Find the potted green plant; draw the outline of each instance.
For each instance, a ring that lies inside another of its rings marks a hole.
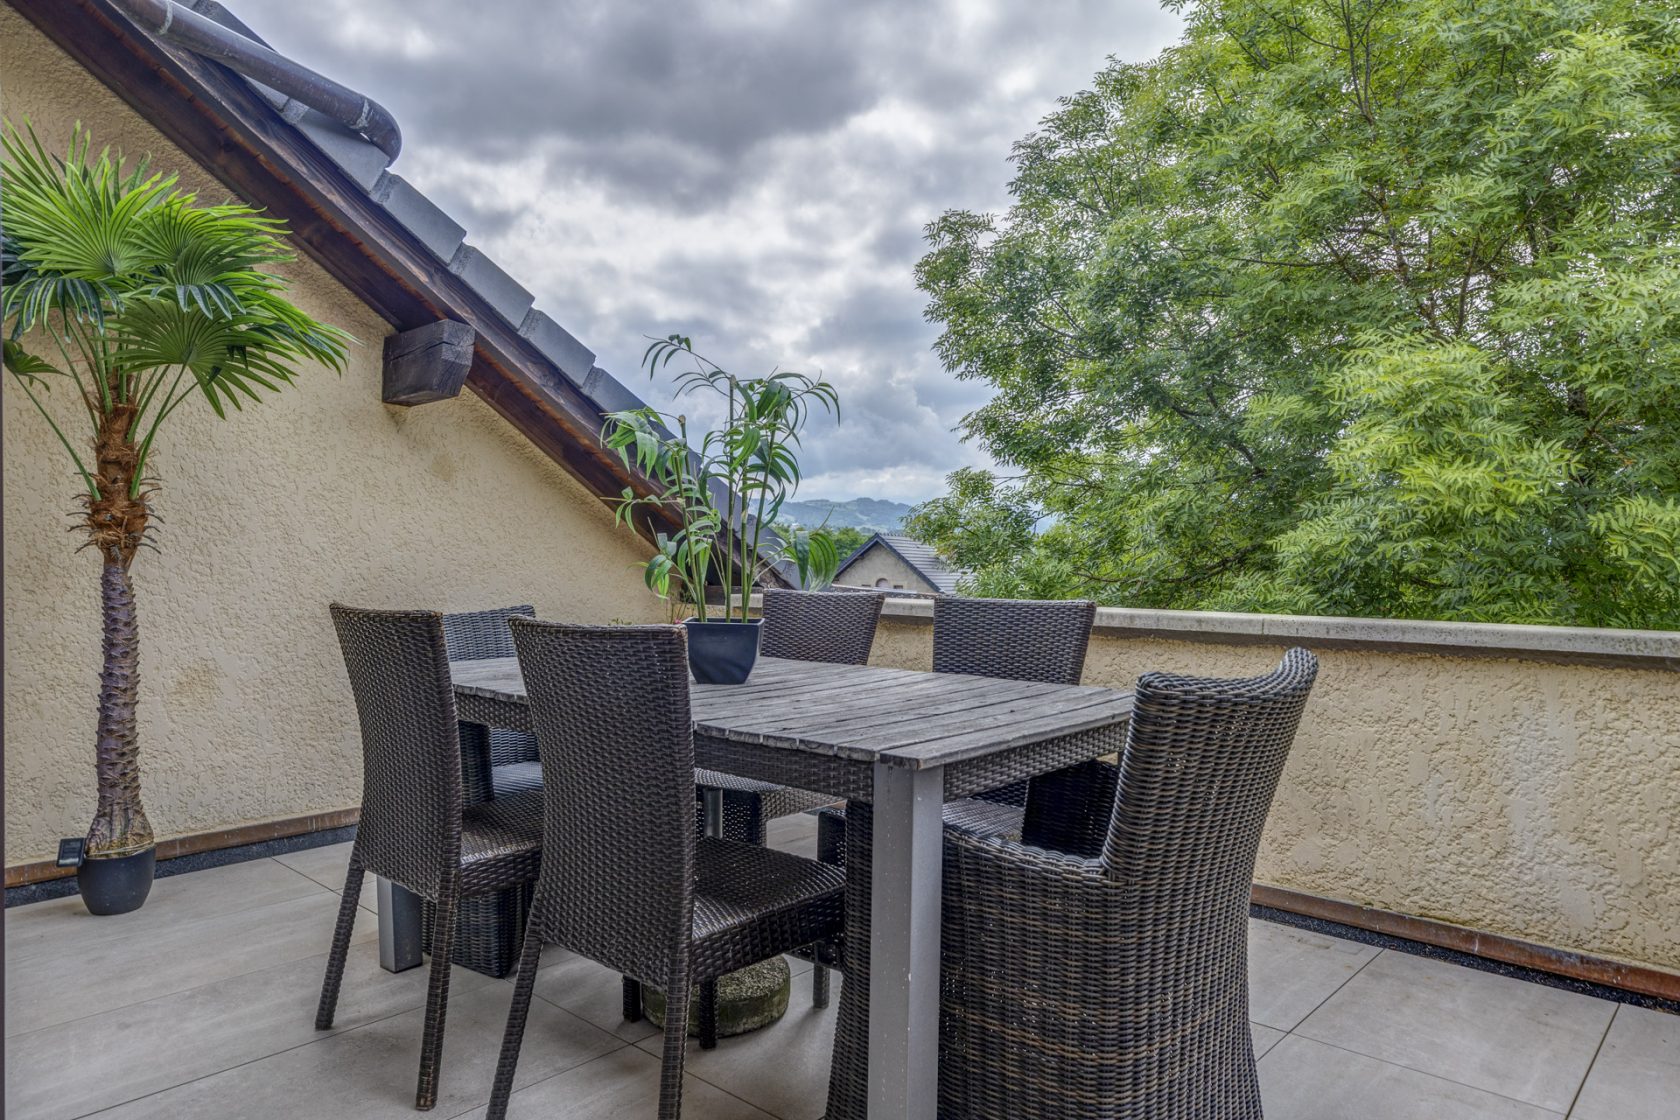
[[[839,560],[833,540],[823,531],[780,534],[770,528],[801,479],[797,451],[813,405],[839,418],[838,392],[827,381],[791,371],[775,371],[763,378],[740,378],[695,352],[689,338],[676,334],[651,342],[642,361],[651,377],[681,356],[692,364],[675,379],[678,399],[699,393],[713,394],[725,405],[722,427],[704,433],[697,446],[690,444],[687,415],[668,416],[649,407],[608,414],[602,435],[604,443],[655,484],[655,492],[645,497],[626,487],[616,505],[617,521],[629,525],[637,511],[655,507],[666,511],[680,528],[655,534],[655,551],[643,570],[647,587],[674,605],[681,599],[692,605],[694,615],[687,620],[690,666],[697,682],[738,685],[748,677],[758,654],[759,620],[748,617],[752,588],[765,566],[791,560],[806,588],[832,582]],[[723,590],[722,607],[715,611],[707,605],[705,590],[714,576]]]
[[[314,320],[284,299],[285,281],[260,269],[292,258],[283,245],[284,225],[240,204],[200,205],[193,193],[178,189],[176,176],[149,173],[145,159],[130,168],[107,148],[93,156],[89,135],[78,124],[64,159],[49,155],[26,125],[27,137],[7,123],[0,127],[0,175],[4,180],[3,224],[0,228],[0,300],[4,365],[53,431],[82,481],[77,526],[99,559],[103,638],[96,735],[97,809],[81,850],[61,854],[61,863],[77,866],[82,898],[95,915],[138,909],[151,888],[155,837],[141,801],[137,719],[139,635],[131,567],[141,547],[152,547],[156,479],[147,472],[160,429],[188,399],[201,399],[219,418],[293,382],[300,361],[341,370],[349,335]]]

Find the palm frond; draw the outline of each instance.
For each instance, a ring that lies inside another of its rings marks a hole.
[[[21,128],[0,121],[0,171],[6,182],[4,230],[0,232],[0,309],[9,339],[18,340],[33,329],[48,332],[65,356],[64,368],[7,352],[7,368],[20,379],[62,373],[76,380],[94,420],[120,403],[137,406],[134,428],[149,449],[159,423],[186,398],[174,391],[183,370],[193,379],[184,392],[200,396],[220,416],[293,383],[303,369],[316,364],[341,373],[352,336],[313,318],[286,299],[287,281],[264,269],[292,260],[284,224],[242,204],[199,205],[195,193],[178,189],[176,176],[153,173],[144,159],[131,163],[108,148],[95,152],[89,134],[78,124],[63,158],[50,154],[26,121]]]

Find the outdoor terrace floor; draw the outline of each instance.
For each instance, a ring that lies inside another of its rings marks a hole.
[[[411,1117],[426,971],[386,974],[378,970],[373,911],[357,929],[334,1032],[315,1032],[313,1016],[348,849],[344,844],[159,879],[145,909],[123,919],[91,919],[74,897],[30,904],[6,911],[6,1115],[14,1120],[48,1120],[95,1115],[112,1120],[201,1120]],[[1256,920],[1251,926],[1253,1027],[1268,1120],[1449,1120],[1453,1118],[1673,1120],[1680,1095],[1680,1017]],[[595,1120],[653,1116],[659,1042],[651,1025],[621,1021],[617,975],[551,947],[537,987],[510,1115]],[[711,1053],[690,1046],[684,1115],[692,1120],[815,1120],[823,1113],[834,1012],[811,1009],[806,965],[794,961],[795,985],[789,1014],[771,1029],[723,1042]],[[483,1116],[510,996],[509,984],[457,969],[452,990],[437,1119]],[[798,816],[778,823],[771,842],[808,854],[814,845],[814,821]]]

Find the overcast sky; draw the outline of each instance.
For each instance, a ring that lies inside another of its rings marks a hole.
[[[824,374],[842,393],[843,425],[818,422],[806,441],[804,498],[880,497],[915,502],[937,495],[948,470],[986,460],[952,430],[988,393],[986,385],[959,382],[939,366],[913,274],[924,224],[948,208],[999,209],[1007,206],[1008,150],[1067,94],[1086,87],[1109,55],[1141,61],[1176,38],[1177,19],[1148,0],[501,0],[228,0],[228,6],[278,49],[383,102],[399,119],[405,148],[394,168],[441,205],[562,324],[598,354],[597,361],[653,403],[669,399],[638,367],[646,336],[680,332],[734,373],[765,373],[774,365]]]

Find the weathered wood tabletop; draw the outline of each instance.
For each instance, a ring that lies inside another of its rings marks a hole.
[[[1132,707],[1132,694],[1109,689],[761,658],[748,682],[737,686],[691,685],[697,766],[829,794],[870,808],[853,814],[850,848],[870,853],[867,891],[848,893],[847,944],[869,946],[869,983],[843,987],[839,1013],[844,1023],[867,1023],[869,1076],[867,1087],[835,1085],[829,1104],[829,1119],[933,1120],[937,1095],[942,803],[947,800],[1118,751]],[[464,721],[530,730],[524,683],[515,658],[451,663],[458,715]]]
[[[1011,749],[1123,723],[1130,715],[1132,694],[1105,688],[1012,681],[963,675],[761,658],[747,683],[734,686],[692,684],[691,703],[697,737],[915,769],[954,765]],[[530,727],[523,680],[515,658],[452,662],[451,668],[461,719],[523,729]]]

